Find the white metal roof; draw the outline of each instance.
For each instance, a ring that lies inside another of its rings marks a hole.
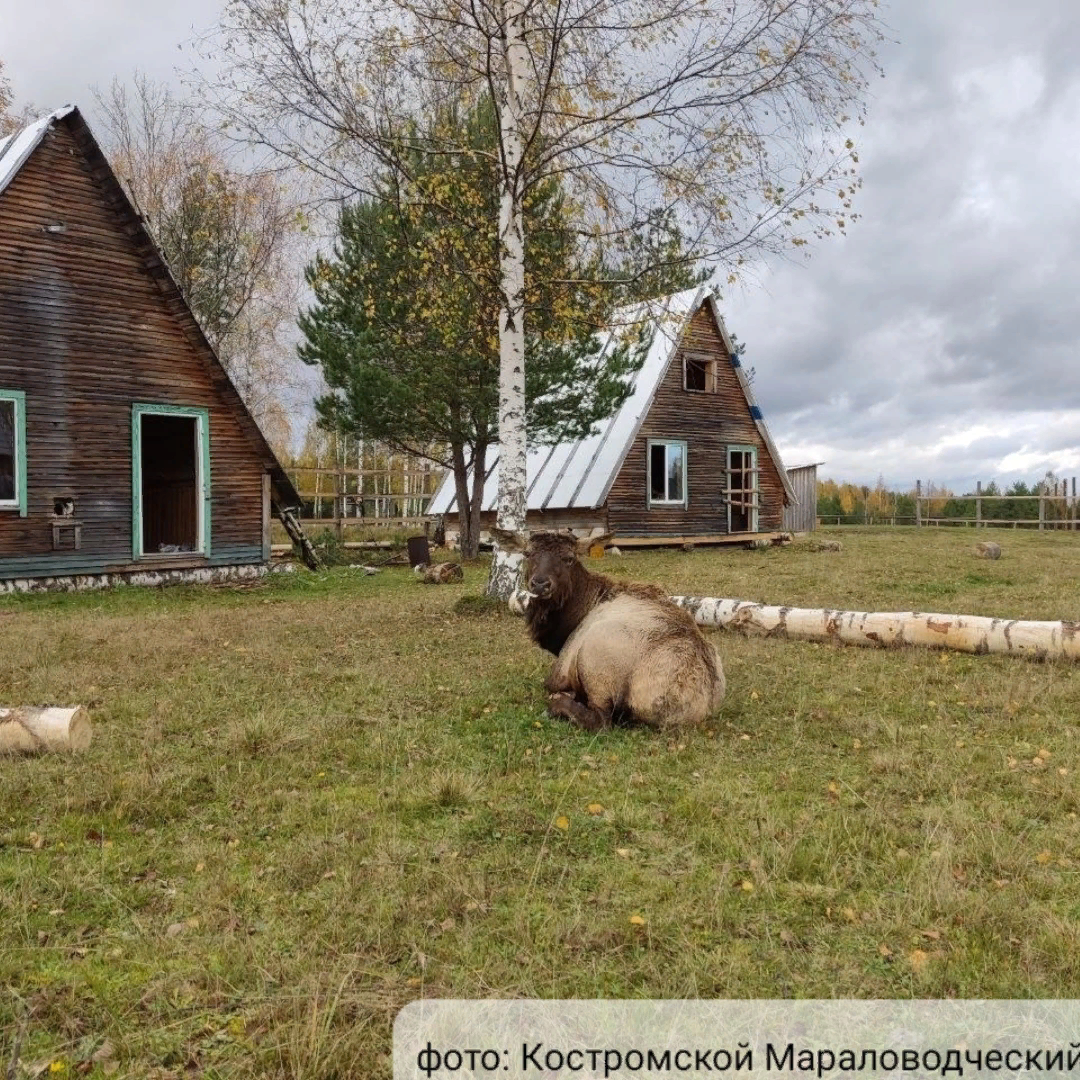
[[[710,289],[704,285],[621,311],[614,321],[619,327],[647,321],[652,324],[652,338],[643,364],[634,377],[632,391],[622,406],[589,437],[556,445],[532,448],[527,455],[527,509],[594,509],[602,505],[648,412],[690,319],[704,303],[710,304],[756,425],[777,467],[790,503],[797,500],[759,409],[754,402],[746,376],[739,363]],[[456,506],[454,477],[449,472],[432,499],[426,513],[445,514],[453,512]],[[488,450],[488,468],[482,506],[484,512],[496,509],[498,469],[498,447]],[[610,332],[604,351],[605,355],[618,340],[618,331]]]
[[[40,118],[18,131],[0,140],[0,193],[5,189],[54,123],[74,110],[72,105],[66,105]]]

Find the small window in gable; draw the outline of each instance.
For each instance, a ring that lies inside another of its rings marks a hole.
[[[687,391],[702,392],[714,392],[714,382],[712,369],[713,363],[711,359],[704,357],[684,356],[684,387]]]
[[[26,516],[27,508],[25,408],[25,394],[20,391],[0,389],[0,510],[17,510],[21,516]]]

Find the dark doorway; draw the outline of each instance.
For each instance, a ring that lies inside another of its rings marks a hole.
[[[15,402],[10,400],[0,400],[0,501],[13,502],[16,498],[16,471],[17,431]]]
[[[144,413],[141,417],[141,461],[143,554],[150,555],[198,551],[199,546],[199,502],[198,431],[196,418]]]

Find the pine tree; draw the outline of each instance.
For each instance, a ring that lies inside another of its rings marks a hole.
[[[502,304],[498,250],[495,111],[487,100],[468,110],[446,110],[431,121],[439,128],[457,128],[458,153],[403,152],[408,168],[383,172],[372,196],[342,209],[333,255],[316,259],[305,272],[316,301],[300,318],[300,359],[320,367],[329,390],[315,403],[322,423],[347,434],[378,439],[403,452],[432,458],[454,471],[463,555],[476,554],[484,479],[498,428],[499,311]],[[527,367],[526,395],[529,438],[532,443],[555,442],[587,435],[626,399],[630,379],[644,357],[642,326],[621,327],[621,343],[596,363],[615,306],[659,285],[679,288],[700,278],[684,270],[685,259],[668,276],[637,274],[635,267],[654,257],[657,245],[677,243],[677,231],[669,221],[641,238],[637,248],[583,264],[577,254],[576,210],[554,178],[534,188],[525,204],[530,239],[526,252]]]

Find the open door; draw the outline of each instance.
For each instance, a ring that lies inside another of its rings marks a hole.
[[[727,464],[726,468],[727,486],[725,494],[727,507],[727,524],[729,533],[757,532],[759,516],[759,495],[757,457],[757,449],[751,446],[729,446],[727,450]]]
[[[133,406],[133,554],[136,559],[148,556],[209,554],[209,470],[208,417],[205,409],[141,404]]]

